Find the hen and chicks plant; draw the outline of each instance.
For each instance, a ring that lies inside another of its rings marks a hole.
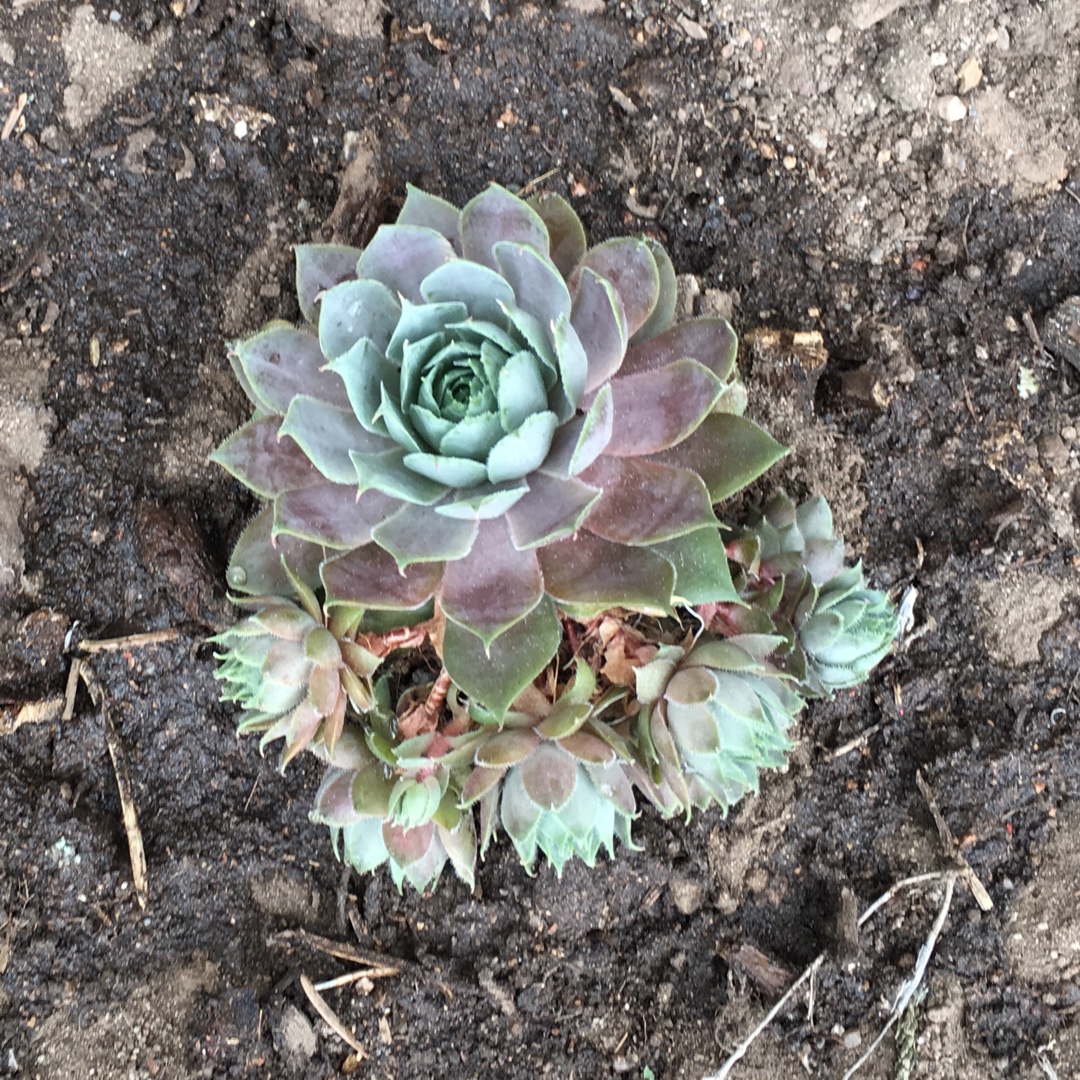
[[[244,708],[239,729],[285,740],[281,767],[306,748],[328,763],[312,817],[329,825],[345,859],[363,872],[387,863],[396,882],[432,888],[448,860],[466,883],[497,831],[506,831],[527,868],[541,855],[560,871],[572,856],[588,862],[630,838],[636,790],[667,815],[732,804],[757,787],[759,770],[784,765],[792,722],[807,699],[861,683],[889,648],[897,623],[887,597],[866,587],[860,566],[846,567],[828,508],[820,498],[797,508],[781,494],[740,529],[721,522],[714,509],[763,474],[785,450],[742,413],[747,397],[736,367],[737,337],[723,319],[675,320],[675,273],[665,250],[650,239],[620,238],[590,247],[569,203],[554,194],[523,200],[494,185],[459,210],[412,187],[395,224],[382,226],[363,250],[337,245],[298,246],[296,276],[303,325],[275,322],[229,348],[232,368],[253,406],[253,418],[216,450],[213,458],[267,503],[237,543],[226,579],[248,615],[218,638],[226,697]]]

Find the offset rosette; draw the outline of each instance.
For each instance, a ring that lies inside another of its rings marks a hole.
[[[551,659],[561,637],[557,609],[583,618],[617,607],[662,616],[677,602],[735,601],[713,506],[758,476],[784,452],[767,434],[738,414],[744,399],[735,369],[736,337],[723,320],[700,319],[673,326],[675,274],[662,247],[641,239],[614,239],[587,251],[582,226],[567,202],[554,196],[522,201],[495,185],[459,210],[411,187],[396,225],[382,226],[364,251],[334,246],[297,248],[297,288],[305,326],[276,323],[233,347],[233,368],[255,406],[255,418],[217,449],[214,459],[274,505],[242,538],[229,573],[235,589],[264,589],[277,572],[268,544],[287,544],[299,577],[322,586],[329,609],[373,611],[404,624],[436,605],[446,621],[441,658],[456,685],[500,715]]]
[[[576,856],[592,867],[602,847],[613,857],[615,837],[633,848],[629,823],[637,815],[633,791],[622,765],[631,757],[627,744],[599,717],[606,707],[622,696],[621,691],[593,701],[596,679],[589,667],[579,664],[575,678],[554,703],[533,684],[519,697],[500,729],[470,733],[457,740],[458,748],[470,751],[474,767],[462,787],[461,806],[466,809],[478,802],[481,812],[481,855],[486,850],[499,822],[512,840],[524,866],[531,872],[539,851],[561,875],[566,862]]]
[[[801,693],[814,698],[862,684],[890,649],[898,629],[897,611],[885,593],[867,587],[860,563],[845,568],[843,540],[835,534],[831,510],[820,494],[797,507],[783,492],[776,493],[730,548],[743,567],[739,575],[742,597],[770,616],[777,629],[789,636],[791,648],[785,662],[786,670],[799,679]],[[738,624],[741,613],[735,612],[730,621]]]
[[[251,601],[256,611],[211,640],[223,650],[216,655],[222,662],[215,675],[224,683],[222,700],[239,702],[243,709],[237,733],[263,733],[261,748],[282,737],[285,741],[281,762],[282,769],[299,753],[316,741],[332,754],[343,727],[349,703],[357,710],[370,708],[372,689],[370,679],[381,661],[356,643],[343,637],[330,620],[325,620],[313,596],[302,585],[304,606],[277,597]]]
[[[447,747],[438,735],[399,745],[400,757],[372,737],[371,730],[348,725],[334,754],[321,754],[330,763],[316,797],[311,820],[331,826],[336,852],[342,843],[341,857],[361,874],[387,864],[399,890],[406,879],[420,892],[433,890],[448,860],[456,873],[471,888],[474,882],[476,838],[472,814],[464,814],[457,808],[458,792],[451,784],[450,763],[442,761],[439,755]]]
[[[675,645],[661,648],[656,658],[637,670],[637,696],[643,707],[636,723],[640,764],[629,771],[636,785],[666,816],[719,805],[725,811],[748,793],[757,791],[760,770],[784,767],[792,744],[786,733],[805,704],[790,685],[793,681],[769,659],[786,641],[778,635],[743,634],[726,640],[704,639],[687,651]]]

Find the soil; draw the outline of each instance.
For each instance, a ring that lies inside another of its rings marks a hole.
[[[941,882],[901,889],[856,936],[852,917],[898,881],[952,866],[915,775],[919,769],[993,907],[984,912],[961,883],[941,929],[914,1017],[918,1065],[902,1074],[889,1035],[860,1076],[1080,1078],[1080,870],[1080,556],[1077,552],[1080,361],[1059,332],[1060,306],[1080,282],[1080,13],[1074,0],[710,0],[515,3],[436,0],[115,0],[110,4],[10,0],[0,21],[0,253],[0,1021],[0,1074],[31,1078],[363,1077],[702,1077],[715,1071],[793,977],[824,951],[809,1005],[798,995],[733,1070],[732,1077],[840,1077],[872,1043],[940,912]],[[210,632],[229,618],[222,583],[227,554],[254,505],[206,456],[247,411],[225,361],[225,340],[273,317],[296,318],[288,245],[316,236],[357,234],[392,213],[407,181],[462,203],[490,180],[567,194],[594,238],[648,230],[668,244],[691,310],[729,310],[739,332],[781,331],[772,355],[746,350],[751,409],[796,449],[776,475],[797,496],[824,489],[875,586],[918,590],[911,627],[866,687],[808,709],[790,767],[732,813],[666,823],[644,808],[632,849],[598,865],[528,876],[500,843],[481,868],[476,892],[447,877],[434,896],[399,895],[385,875],[350,878],[307,813],[320,769],[302,761],[282,776],[234,733],[235,710],[218,702]],[[328,980],[352,966],[312,947],[305,930],[396,960],[401,974],[324,994],[365,1052],[359,1064],[304,997],[299,976]],[[77,686],[70,718],[61,716],[71,660],[81,641],[157,631],[165,640],[84,655],[104,691],[104,710]],[[127,766],[149,871],[145,909],[137,897],[107,733],[111,724]],[[800,381],[806,347],[825,367]]]

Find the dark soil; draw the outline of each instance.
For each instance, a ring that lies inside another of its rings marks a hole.
[[[0,16],[0,121],[25,91],[24,126],[0,144],[0,336],[7,351],[47,365],[51,442],[40,463],[11,473],[24,547],[14,580],[0,579],[0,821],[0,1073],[29,1077],[331,1077],[348,1052],[311,1011],[298,978],[329,979],[349,968],[283,931],[309,930],[401,961],[401,975],[326,996],[369,1055],[357,1075],[376,1077],[700,1077],[714,1070],[774,999],[733,955],[748,942],[793,974],[836,943],[845,888],[863,909],[897,879],[949,866],[914,774],[921,770],[995,908],[986,914],[960,889],[928,970],[930,1038],[919,1076],[1032,1075],[1052,1038],[1075,1047],[1076,983],[1030,979],[1007,952],[1012,904],[1035,877],[1051,834],[1076,825],[1079,646],[1075,482],[1080,371],[1038,348],[1026,331],[1080,286],[1080,199],[981,183],[976,169],[940,180],[940,144],[926,143],[922,188],[882,174],[851,147],[813,167],[782,165],[786,149],[766,132],[771,85],[740,95],[751,52],[723,53],[742,25],[667,5],[490,5],[393,1],[376,38],[339,37],[280,0],[169,5],[126,0],[94,5],[95,19],[159,50],[150,67],[79,130],[63,118],[70,73],[61,41],[75,5],[22,2]],[[338,198],[346,131],[374,150],[375,193],[353,218],[391,216],[407,181],[461,204],[492,178],[516,188],[536,180],[571,197],[593,239],[645,229],[663,238],[678,270],[737,297],[736,329],[821,330],[830,358],[808,413],[750,382],[753,408],[804,449],[782,479],[805,496],[820,466],[873,584],[896,592],[916,585],[915,630],[862,689],[806,711],[793,763],[732,815],[666,822],[645,808],[635,829],[640,851],[529,878],[501,842],[480,869],[476,893],[447,876],[433,897],[397,893],[386,875],[349,879],[307,814],[320,768],[300,761],[283,777],[235,732],[235,710],[218,703],[210,632],[228,618],[222,580],[229,549],[255,506],[205,455],[246,415],[225,359],[225,339],[272,317],[297,318],[286,244],[320,234]],[[733,1075],[838,1076],[876,1034],[936,915],[941,895],[916,889],[899,896],[863,931],[853,958],[829,959],[816,978],[814,1014],[795,1004]],[[130,769],[149,870],[149,903],[138,906],[102,713],[80,688],[71,720],[13,724],[21,705],[63,695],[71,656],[64,643],[176,628],[173,641],[90,656]],[[830,171],[876,199],[871,220],[899,208],[926,225],[875,252],[848,236]],[[247,137],[201,118],[194,94],[219,94],[275,121]],[[903,11],[858,35],[849,63],[872,62],[907,26]],[[835,9],[807,4],[790,41],[821,40]],[[686,12],[709,30],[703,42],[678,27]],[[612,100],[613,83],[633,96],[635,116]],[[1032,371],[1039,390],[1021,397],[1022,369]],[[877,405],[858,389],[878,378]],[[1050,615],[1030,608],[1049,589]]]

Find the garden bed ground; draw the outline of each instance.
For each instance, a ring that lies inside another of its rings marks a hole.
[[[825,949],[810,1016],[802,998],[753,1047],[733,1077],[839,1076],[871,1042],[941,907],[941,888],[914,888],[893,899],[855,939],[837,928],[900,879],[950,866],[915,774],[920,769],[994,908],[984,912],[961,886],[935,948],[917,1021],[920,1077],[1080,1077],[1080,806],[1080,556],[1077,551],[1080,378],[1047,319],[1080,285],[1080,98],[1080,14],[1074,1],[747,0],[536,3],[343,0],[114,0],[114,4],[11,0],[0,20],[0,246],[0,1075],[67,1079],[336,1076],[349,1052],[309,1007],[298,978],[327,979],[350,967],[305,943],[306,930],[395,959],[400,975],[326,996],[367,1054],[356,1075],[376,1077],[701,1077],[715,1069],[776,998],[749,945],[794,975]],[[350,238],[392,213],[407,180],[461,203],[490,180],[565,193],[595,238],[646,230],[660,237],[713,311],[729,305],[737,330],[819,331],[829,360],[811,398],[786,357],[809,339],[745,350],[752,412],[796,448],[776,474],[796,496],[823,487],[875,586],[918,590],[913,626],[867,687],[806,711],[791,767],[733,813],[665,823],[647,808],[635,827],[640,851],[529,878],[501,843],[482,866],[476,893],[447,877],[433,898],[397,893],[386,876],[347,877],[307,812],[320,769],[302,762],[284,777],[234,734],[234,710],[217,703],[210,632],[228,618],[222,569],[253,504],[205,456],[246,414],[223,343],[271,317],[295,318],[288,245],[333,231]],[[167,630],[164,642],[89,656],[129,772],[148,864],[149,900],[137,903],[104,713],[80,687],[70,719],[55,718],[72,660],[64,642]],[[861,1075],[893,1076],[891,1038]]]

